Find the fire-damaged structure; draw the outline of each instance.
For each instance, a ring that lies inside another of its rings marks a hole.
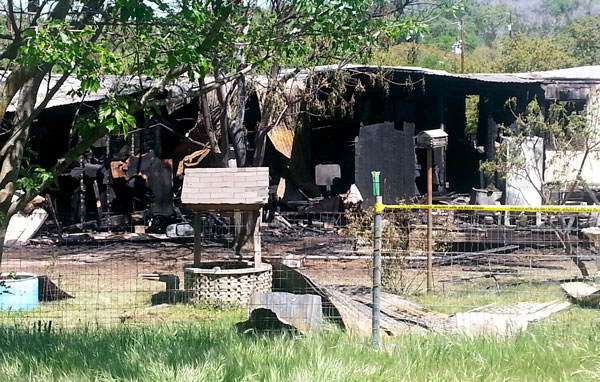
[[[600,80],[597,67],[582,67],[541,73],[452,75],[444,72],[411,68],[387,68],[388,76],[383,86],[370,86],[368,79],[364,93],[355,99],[353,114],[334,120],[312,119],[311,138],[312,165],[337,160],[342,165],[340,188],[345,189],[354,181],[362,193],[367,205],[372,205],[370,171],[376,169],[382,172],[382,185],[385,204],[425,193],[425,154],[414,149],[412,138],[420,132],[431,129],[443,129],[449,134],[447,150],[437,149],[434,154],[434,187],[440,195],[449,192],[469,192],[474,188],[483,188],[490,180],[484,178],[479,169],[481,163],[495,158],[500,136],[500,125],[510,127],[516,120],[515,114],[524,112],[527,105],[535,98],[545,112],[554,101],[569,101],[570,107],[580,111],[589,102],[597,98],[596,89]],[[502,201],[511,204],[540,204],[539,196],[524,198],[511,191],[524,185],[515,183],[503,186],[508,191]],[[589,185],[596,183],[591,169],[599,160],[597,152],[589,156],[582,175]],[[544,148],[538,157],[545,182],[557,181],[551,168],[546,168],[542,158],[553,153]],[[476,110],[466,110],[466,99],[477,101]],[[466,117],[475,114],[476,128],[467,125]],[[516,109],[511,110],[506,104],[508,99],[516,100]],[[365,72],[365,67],[358,67],[356,72]],[[340,160],[339,153],[345,153],[345,157]]]
[[[427,129],[444,129],[448,134],[449,143],[446,150],[434,149],[434,189],[440,193],[451,192],[469,192],[474,188],[482,188],[488,185],[479,170],[481,162],[494,159],[500,135],[500,125],[509,126],[515,122],[515,113],[522,113],[530,102],[535,99],[545,111],[554,101],[571,101],[576,109],[582,110],[600,82],[597,67],[584,67],[548,72],[516,74],[478,74],[462,75],[417,68],[385,68],[387,76],[381,85],[371,83],[368,76],[363,74],[364,92],[354,100],[353,113],[332,118],[310,118],[310,128],[303,129],[303,133],[311,135],[310,139],[302,138],[311,145],[309,150],[306,145],[304,151],[311,152],[310,167],[323,163],[339,163],[341,167],[341,178],[338,183],[338,192],[345,192],[355,182],[367,205],[372,205],[370,170],[380,170],[384,203],[394,203],[399,199],[405,199],[426,193],[425,153],[414,149],[414,136]],[[467,130],[466,99],[472,95],[479,99],[476,114],[477,130]],[[505,105],[508,99],[516,99],[516,110],[511,110]],[[356,73],[378,70],[375,68],[355,67]],[[590,162],[600,159],[589,157]]]
[[[270,168],[272,207],[277,199],[282,208],[333,211],[341,209],[337,196],[346,193],[356,184],[366,205],[372,205],[370,170],[382,171],[381,183],[385,204],[425,193],[425,153],[415,149],[414,136],[423,130],[442,129],[448,133],[448,149],[434,149],[434,189],[438,192],[470,192],[472,188],[485,186],[479,169],[481,162],[495,158],[500,125],[510,126],[515,120],[514,112],[504,107],[508,98],[516,98],[517,112],[522,112],[530,101],[536,99],[543,109],[556,100],[573,102],[576,108],[582,109],[600,83],[600,67],[585,67],[538,73],[508,74],[452,74],[441,71],[409,67],[345,66],[342,71],[346,77],[345,90],[338,95],[345,107],[318,112],[312,111],[309,100],[289,108],[269,132],[264,165]],[[125,135],[113,135],[101,139],[64,174],[58,178],[56,188],[49,193],[56,206],[56,222],[66,230],[105,229],[142,224],[149,230],[162,231],[168,222],[181,220],[182,212],[178,209],[183,170],[187,167],[215,167],[210,151],[209,138],[199,126],[199,101],[180,97],[192,85],[182,82],[168,86],[162,97],[179,97],[182,102],[155,111],[152,115],[138,116],[137,127]],[[106,78],[99,92],[83,102],[70,96],[68,82],[38,118],[31,130],[30,146],[35,155],[30,158],[31,163],[51,163],[76,142],[73,126],[76,116],[96,108],[104,97],[118,89],[122,96],[140,89],[137,79]],[[247,99],[244,123],[249,143],[256,132],[261,113],[260,106],[261,86],[257,86]],[[316,76],[326,77],[340,72],[339,68],[326,66],[302,73],[293,80],[296,90],[311,87]],[[318,165],[338,165],[339,169],[324,187],[316,183],[315,169]],[[478,96],[477,125],[476,130],[467,130],[467,100],[469,96]],[[217,120],[219,113],[219,103],[209,97],[211,116]],[[325,86],[318,93],[317,99],[327,100],[334,90]],[[260,83],[262,78],[249,78],[250,82]]]

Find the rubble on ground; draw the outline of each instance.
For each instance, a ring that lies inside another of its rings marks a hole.
[[[454,314],[447,314],[433,311],[397,295],[381,292],[381,332],[391,336],[415,333],[423,334],[430,333],[509,336],[527,329],[530,322],[542,319],[567,308],[571,303],[564,301],[553,301],[537,303],[523,302],[509,306],[489,305]],[[338,324],[349,332],[365,336],[371,335],[372,326],[372,288],[357,286],[325,286],[316,282],[304,274],[279,263],[273,263],[274,272],[285,272],[286,278],[274,280],[273,290],[294,293],[319,295],[323,299],[322,309],[325,318]]]
[[[591,285],[581,282],[570,282],[561,284],[561,287],[570,298],[575,303],[581,306],[593,308],[600,308],[600,290]]]

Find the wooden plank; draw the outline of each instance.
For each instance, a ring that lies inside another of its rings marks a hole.
[[[505,253],[521,248],[517,245],[509,245],[505,246],[476,252],[469,252],[453,256],[449,256],[439,257],[433,260],[433,265],[447,265],[457,260],[468,259],[481,256],[498,253]],[[416,268],[423,268],[425,265],[425,263],[421,262],[420,263],[412,264],[411,267]]]
[[[195,212],[194,215],[194,264],[201,264],[201,258],[202,236],[202,217],[199,212]]]
[[[425,329],[434,329],[431,323],[441,319],[447,319],[448,315],[431,311],[419,305],[405,299],[399,296],[384,292],[381,292],[381,312],[393,319],[419,326]],[[367,306],[371,305],[372,298],[370,288],[366,294],[362,289],[368,289],[358,287],[352,288],[345,287],[340,289],[340,292],[350,295],[352,299]]]
[[[254,264],[255,268],[260,267],[262,261],[261,258],[261,238],[260,227],[262,220],[262,210],[259,210],[257,215],[256,220],[252,234],[253,238],[253,244]]]

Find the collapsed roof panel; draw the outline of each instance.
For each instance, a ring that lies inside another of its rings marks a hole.
[[[294,129],[285,124],[279,124],[269,131],[267,134],[269,138],[273,144],[276,150],[288,159],[291,159],[294,137],[295,134]]]

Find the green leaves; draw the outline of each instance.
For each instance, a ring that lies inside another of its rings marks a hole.
[[[84,139],[92,134],[95,129],[104,128],[111,134],[122,134],[127,135],[130,130],[136,127],[136,120],[134,116],[128,112],[128,104],[125,98],[113,96],[108,96],[99,106],[96,113],[87,113],[79,116],[75,124],[75,128]]]
[[[285,1],[273,8],[267,8],[262,12],[255,12],[248,35],[249,44],[247,49],[248,59],[266,69],[275,63],[280,67],[310,68],[316,65],[334,64],[345,60],[363,62],[372,53],[372,48],[389,39],[401,39],[424,32],[425,28],[415,20],[406,17],[378,16],[381,2],[368,0],[340,0],[333,2],[318,0],[303,0],[299,1]]]
[[[540,37],[534,38],[520,35],[513,38],[505,38],[500,41],[500,50],[503,57],[498,64],[499,71],[516,73],[517,72],[540,71],[560,68],[571,67],[575,65],[575,59],[560,45],[553,39],[549,37]]]
[[[569,52],[577,61],[577,65],[595,65],[600,64],[600,14],[583,18],[576,20],[571,24],[562,29],[559,34],[558,40]]]
[[[98,120],[99,124],[107,129],[111,133],[122,133],[126,136],[131,128],[135,128],[136,122],[135,117],[128,112],[128,105],[125,99],[117,97],[108,97],[101,105],[99,109]]]
[[[97,92],[100,87],[100,76],[108,74],[122,74],[123,67],[118,52],[112,49],[110,44],[104,39],[97,43],[93,38],[97,31],[94,27],[87,25],[80,29],[75,30],[69,23],[58,20],[50,20],[43,23],[34,29],[30,29],[25,32],[25,43],[22,47],[16,61],[23,65],[38,65],[42,63],[52,64],[55,72],[72,72],[80,81],[80,87],[70,91],[71,95],[83,96],[84,94]]]
[[[111,10],[114,16],[122,22],[133,20],[140,22],[149,21],[153,18],[154,14],[153,8],[143,1],[135,0],[115,0],[114,5]],[[160,8],[164,9],[167,5],[162,2],[158,1],[152,1]]]
[[[16,188],[27,192],[31,192],[38,193],[40,190],[43,183],[54,178],[52,174],[44,169],[45,168],[25,166],[21,167],[20,176],[16,183]]]
[[[94,30],[88,25],[83,30],[73,31],[69,23],[59,20],[49,20],[34,29],[28,30],[25,34],[26,42],[21,48],[21,53],[16,60],[20,63],[27,65],[34,65],[44,62],[53,64],[62,70],[72,70],[80,59],[86,55],[87,51],[86,42]]]

